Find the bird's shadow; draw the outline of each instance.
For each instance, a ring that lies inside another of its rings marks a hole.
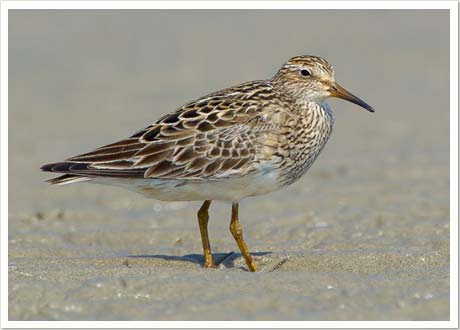
[[[201,265],[202,267],[204,263],[204,258],[202,254],[188,254],[183,256],[161,255],[128,255],[124,258],[151,258],[167,260],[172,261],[183,261]],[[235,268],[235,260],[243,256],[241,253],[229,252],[231,253],[214,253],[212,254],[214,262],[217,268],[221,264],[225,266],[225,268]],[[272,252],[256,252],[251,254],[252,256],[257,257],[266,255]]]

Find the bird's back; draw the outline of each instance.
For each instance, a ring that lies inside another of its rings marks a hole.
[[[272,108],[274,89],[267,81],[253,81],[219,91],[188,103],[171,113],[164,116],[152,124],[128,138],[99,148],[93,151],[72,157],[63,162],[44,165],[41,170],[66,174],[49,182],[56,184],[62,184],[87,179],[101,178],[130,179],[150,179],[213,180],[229,177],[244,176],[255,170],[259,158],[260,144],[266,134],[270,134],[276,131],[277,125],[264,119]]]

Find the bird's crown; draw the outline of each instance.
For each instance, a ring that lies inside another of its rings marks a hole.
[[[291,71],[302,70],[303,68],[310,71],[309,74],[315,74],[322,76],[322,75],[332,77],[334,76],[334,71],[332,66],[326,60],[322,58],[317,56],[307,55],[303,55],[299,56],[296,56],[289,59],[282,67],[280,71],[288,72]]]

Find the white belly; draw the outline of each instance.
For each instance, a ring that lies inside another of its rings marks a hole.
[[[231,178],[233,177],[204,181],[168,179],[123,179],[101,178],[94,179],[93,183],[98,183],[122,187],[142,194],[148,197],[164,201],[191,201],[210,200],[233,201],[238,201],[246,197],[265,194],[272,192],[281,188],[276,171],[262,171],[242,177]]]

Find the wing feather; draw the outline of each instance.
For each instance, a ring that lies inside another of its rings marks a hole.
[[[201,99],[189,103],[128,138],[99,148],[93,151],[69,158],[64,162],[45,165],[42,170],[90,177],[105,176],[124,178],[167,178],[200,180],[218,178],[228,175],[235,175],[235,170],[240,170],[239,174],[244,175],[250,171],[255,160],[259,137],[272,129],[271,125],[261,125],[258,117],[264,110],[264,100],[248,96],[256,88],[270,92],[271,86],[259,81],[240,85],[234,88],[209,95]]]

